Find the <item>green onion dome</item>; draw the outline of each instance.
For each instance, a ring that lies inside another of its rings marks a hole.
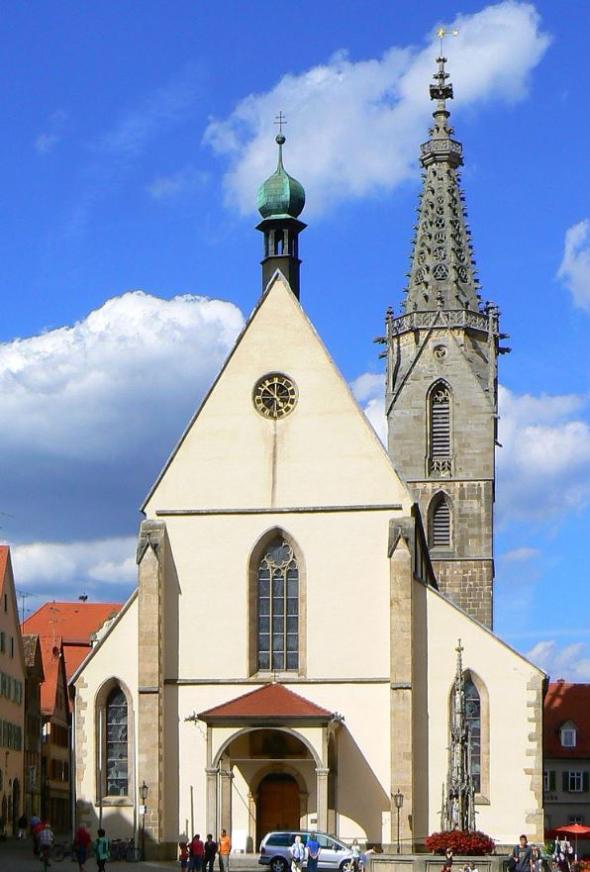
[[[257,208],[263,218],[282,218],[286,217],[297,218],[303,210],[305,203],[305,192],[302,185],[285,171],[282,160],[282,147],[286,138],[280,133],[276,138],[279,149],[278,163],[276,171],[259,187],[257,195]]]

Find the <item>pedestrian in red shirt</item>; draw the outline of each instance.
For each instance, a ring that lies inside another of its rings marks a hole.
[[[190,860],[189,869],[193,872],[202,872],[204,852],[204,844],[200,837],[200,834],[196,834],[193,838],[190,845]]]
[[[76,832],[74,840],[74,851],[80,872],[84,872],[84,868],[88,855],[88,850],[92,840],[89,831],[84,826],[80,826]]]

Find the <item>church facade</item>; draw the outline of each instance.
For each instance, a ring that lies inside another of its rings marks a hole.
[[[436,101],[434,128],[421,154],[426,176],[410,287],[401,316],[387,316],[387,406],[390,450],[385,451],[300,304],[299,248],[305,192],[283,167],[281,134],[277,170],[261,188],[258,201],[264,245],[263,293],[223,368],[144,502],[137,552],[138,588],[73,678],[76,805],[77,822],[105,827],[111,836],[144,835],[149,856],[174,856],[179,835],[229,830],[235,850],[255,851],[263,834],[275,828],[308,828],[386,846],[397,840],[396,792],[403,794],[399,836],[407,851],[441,828],[443,796],[448,779],[450,718],[459,649],[470,745],[477,826],[505,844],[524,831],[535,841],[543,838],[542,725],[544,674],[492,633],[492,533],[497,353],[500,341],[497,310],[479,306],[471,263],[460,271],[470,250],[455,178],[461,152],[447,124],[449,91],[442,60],[431,94]]]

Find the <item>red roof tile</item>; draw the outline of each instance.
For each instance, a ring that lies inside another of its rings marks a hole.
[[[264,721],[271,721],[297,719],[323,721],[332,719],[332,713],[288,689],[282,685],[273,683],[254,690],[225,703],[200,713],[199,718],[205,721],[214,720],[241,720],[254,719]]]
[[[567,683],[563,681],[557,681],[549,684],[544,704],[544,753],[546,757],[561,758],[573,758],[590,757],[590,684]],[[572,721],[576,727],[576,748],[563,748],[560,739],[560,728],[566,721]]]
[[[46,636],[40,636],[39,638],[44,674],[44,680],[41,685],[41,709],[43,714],[51,716],[55,710],[56,700],[56,694],[58,683],[61,679],[61,655],[62,641],[60,637]]]

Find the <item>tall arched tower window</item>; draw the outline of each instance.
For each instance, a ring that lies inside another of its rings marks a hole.
[[[106,796],[128,796],[129,778],[128,732],[128,707],[125,695],[119,686],[115,686],[111,691],[107,699],[105,709],[106,740],[105,745],[106,769]]]
[[[297,560],[291,546],[282,535],[278,534],[272,538],[264,549],[257,566],[256,592],[257,634],[257,670],[262,671],[299,671],[299,666],[300,611],[299,604],[299,569]]]
[[[433,475],[450,474],[452,470],[452,463],[451,414],[452,396],[450,388],[446,382],[438,381],[432,387],[429,393],[428,404],[429,437],[428,454],[428,474]]]
[[[431,548],[442,547],[450,547],[451,543],[451,506],[448,498],[442,492],[435,495],[431,503],[429,511],[428,528],[428,533],[429,545]]]

